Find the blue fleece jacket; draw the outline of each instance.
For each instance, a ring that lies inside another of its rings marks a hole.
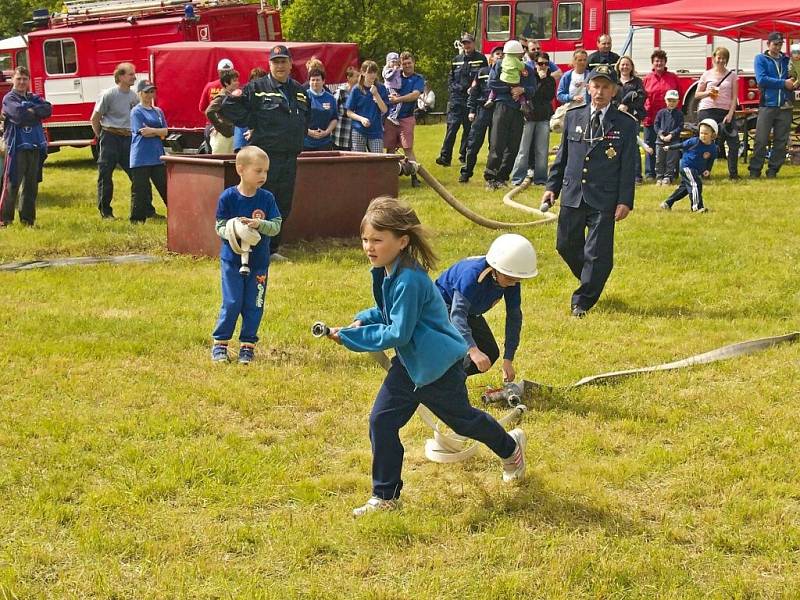
[[[467,342],[469,347],[477,346],[467,320],[468,316],[479,316],[487,312],[503,298],[506,306],[505,345],[504,359],[513,360],[519,344],[522,321],[520,283],[504,288],[497,284],[492,275],[491,269],[484,256],[466,258],[457,262],[440,275],[435,282],[450,312],[450,319]]]
[[[784,82],[788,79],[789,59],[786,55],[782,54],[776,59],[769,55],[768,50],[758,55],[754,58],[754,70],[757,82],[761,92],[760,106],[767,107],[780,107],[793,100],[793,93],[786,90]]]
[[[682,111],[677,107],[673,109],[665,108],[658,111],[653,125],[656,133],[665,135],[672,134],[672,141],[677,140],[684,126],[684,116]]]
[[[420,387],[436,381],[454,364],[465,356],[467,347],[461,335],[450,322],[445,304],[439,292],[424,270],[419,265],[401,266],[398,259],[391,267],[390,276],[383,267],[371,269],[376,306],[358,313],[354,318],[362,323],[361,327],[340,330],[339,335],[344,346],[351,350],[361,352],[374,352],[394,348],[397,356],[416,386]]]
[[[718,148],[715,141],[707,145],[702,143],[698,137],[692,137],[682,143],[683,154],[680,163],[681,168],[688,167],[701,173],[706,170],[708,159],[715,160],[718,153]]]

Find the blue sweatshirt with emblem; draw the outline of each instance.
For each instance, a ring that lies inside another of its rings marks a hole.
[[[504,288],[497,284],[492,274],[492,270],[484,256],[468,258],[458,262],[442,273],[435,283],[449,309],[451,321],[470,347],[476,346],[472,333],[467,321],[468,316],[480,316],[489,310],[503,298],[506,308],[505,343],[504,359],[513,360],[519,344],[522,323],[521,300],[521,288],[520,284]]]
[[[394,348],[399,360],[416,386],[420,387],[436,381],[454,364],[465,356],[467,347],[461,335],[450,322],[445,304],[441,295],[425,271],[417,264],[403,266],[398,259],[390,268],[392,274],[387,274],[387,268],[378,267],[371,269],[373,293],[377,305],[358,313],[354,318],[362,323],[361,327],[341,329],[339,333],[343,345],[351,350],[359,352],[375,352]]]
[[[707,169],[707,161],[716,159],[718,152],[718,148],[715,140],[710,144],[703,144],[698,137],[693,137],[684,141],[681,145],[683,152],[680,163],[681,168],[689,168],[701,173]]]

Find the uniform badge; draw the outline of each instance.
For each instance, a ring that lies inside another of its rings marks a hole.
[[[577,125],[575,129],[576,134],[582,134],[583,132],[582,127],[579,125]]]
[[[606,151],[605,153],[606,155],[609,159],[613,159],[617,154],[616,150],[613,147],[609,146]]]
[[[265,212],[260,209],[255,209],[252,213],[251,218],[254,219],[265,219]]]

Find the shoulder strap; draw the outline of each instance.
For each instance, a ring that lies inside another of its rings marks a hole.
[[[733,72],[733,70],[732,69],[727,72],[727,73],[718,83],[717,81],[716,87],[719,87]]]

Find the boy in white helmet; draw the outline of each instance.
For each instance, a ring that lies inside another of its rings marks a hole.
[[[698,130],[698,135],[683,142],[674,144],[670,148],[683,148],[683,153],[680,163],[680,184],[667,200],[660,205],[663,210],[670,210],[675,202],[688,195],[691,199],[691,208],[693,212],[703,213],[708,211],[704,205],[702,193],[703,189],[702,177],[710,175],[707,166],[717,158],[717,148],[716,139],[718,132],[718,123],[714,120],[709,118],[701,120]]]
[[[523,236],[516,234],[504,234],[495,239],[486,255],[466,258],[456,263],[443,272],[435,282],[448,308],[450,320],[465,340],[469,348],[465,361],[465,371],[468,376],[487,371],[500,356],[498,345],[483,315],[503,298],[506,306],[505,345],[502,367],[504,381],[513,381],[516,377],[513,362],[519,343],[522,321],[520,282],[538,275],[536,254],[532,244]]]
[[[520,85],[521,77],[526,68],[522,60],[524,56],[524,49],[518,40],[510,40],[504,45],[503,52],[503,57],[501,62],[499,80],[512,87]],[[491,90],[487,100],[484,105],[485,108],[492,108],[495,98],[495,91]],[[517,102],[524,107],[526,100],[524,93],[517,98]]]

